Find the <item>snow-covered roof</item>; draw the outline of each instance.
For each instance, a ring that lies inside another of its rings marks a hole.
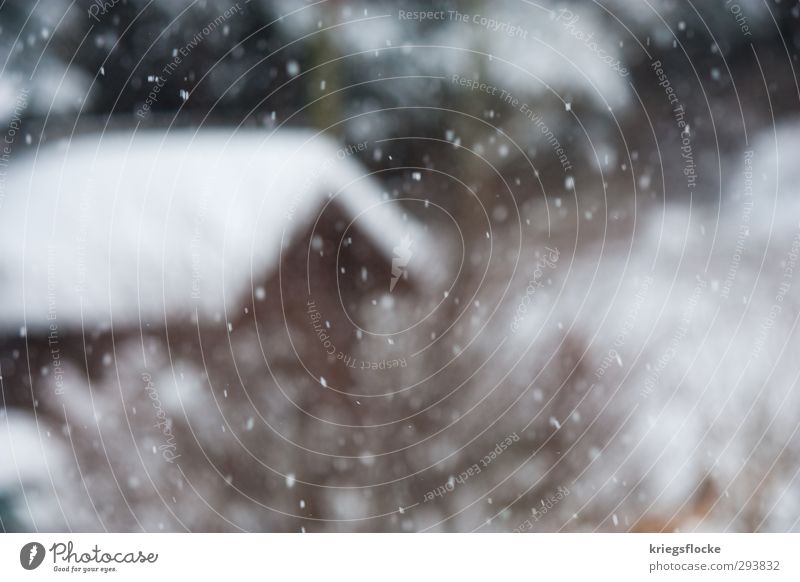
[[[272,134],[256,130],[217,130],[143,131],[84,136],[43,147],[36,154],[13,160],[0,209],[0,326],[8,328],[46,329],[55,317],[60,327],[84,323],[124,325],[197,310],[206,317],[220,314],[278,266],[283,243],[310,226],[330,198],[388,258],[399,241],[410,235],[424,245],[425,233],[394,204],[387,204],[378,183],[353,158],[354,147],[343,147],[310,131],[284,130]]]
[[[369,26],[340,26],[330,34],[331,41],[346,52],[375,51],[375,58],[403,60],[396,67],[412,65],[420,72],[448,77],[453,75],[476,76],[487,62],[484,81],[510,92],[517,98],[528,100],[552,91],[566,98],[583,95],[605,114],[608,105],[615,108],[628,105],[632,99],[627,73],[623,75],[603,61],[603,56],[615,63],[624,57],[619,43],[624,38],[614,35],[602,40],[596,32],[604,29],[604,12],[592,4],[565,4],[559,0],[541,0],[537,2],[478,2],[459,9],[438,10],[442,17],[431,27],[419,26],[417,21],[404,19],[398,14],[430,8],[426,3],[398,4],[390,2],[373,2],[363,13],[347,3],[340,7],[310,4],[300,8],[293,0],[270,0],[270,5],[283,16],[282,25],[293,34],[300,35],[317,28],[317,22],[327,14],[337,15],[345,21],[357,18],[369,18]],[[559,17],[566,7],[580,22],[567,27],[570,18]],[[576,41],[576,35],[592,35],[594,51],[589,48],[590,41]],[[419,90],[414,84],[408,84],[405,91]],[[632,63],[619,62],[623,69]]]

